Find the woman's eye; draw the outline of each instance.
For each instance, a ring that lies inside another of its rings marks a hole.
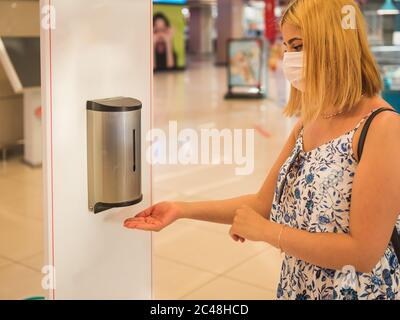
[[[303,49],[303,45],[300,45],[293,48],[297,51],[301,51]]]

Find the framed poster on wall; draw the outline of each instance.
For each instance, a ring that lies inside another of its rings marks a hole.
[[[232,39],[228,40],[228,93],[225,98],[264,98],[264,90],[263,90],[265,74],[265,58],[264,41],[259,38],[244,38],[242,39]]]
[[[160,0],[154,1],[153,16],[153,32],[154,54],[154,71],[181,70],[185,69],[186,64],[185,41],[185,32],[186,22],[182,10],[187,0]]]

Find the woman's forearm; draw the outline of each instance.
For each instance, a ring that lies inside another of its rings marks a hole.
[[[307,231],[286,227],[282,230],[282,225],[268,221],[265,236],[265,241],[280,249],[287,254],[321,267],[331,269],[340,270],[346,266],[353,266],[358,272],[369,272],[378,261],[375,262],[368,258],[368,254],[365,249],[360,246],[357,241],[347,234],[325,233],[311,233]],[[279,244],[279,236],[281,233],[281,238]]]
[[[181,210],[180,218],[206,221],[224,224],[232,224],[235,213],[238,208],[243,205],[246,205],[258,212],[265,212],[266,208],[265,206],[255,194],[252,194],[243,196],[225,200],[194,202],[177,202]]]
[[[185,218],[219,223],[228,224],[232,224],[236,211],[243,205],[248,206],[265,218],[269,219],[271,209],[277,181],[280,169],[293,150],[298,132],[302,122],[298,122],[287,141],[284,148],[269,173],[260,191],[256,194],[252,194],[226,200],[197,202],[191,203],[181,202],[177,203],[181,209],[180,218]]]

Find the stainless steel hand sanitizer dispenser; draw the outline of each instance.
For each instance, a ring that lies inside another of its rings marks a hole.
[[[136,99],[121,97],[87,101],[87,132],[88,154],[88,179],[89,201],[89,210],[95,213],[101,212],[112,208],[130,206],[142,201],[141,182],[141,102]]]

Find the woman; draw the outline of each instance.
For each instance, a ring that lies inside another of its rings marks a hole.
[[[284,60],[285,73],[292,84],[292,93],[285,113],[290,116],[299,115],[300,119],[258,193],[228,200],[190,203],[178,202],[165,202],[157,204],[125,222],[126,228],[159,231],[178,219],[187,218],[227,224],[232,224],[230,234],[235,241],[264,241],[280,249],[285,253],[277,295],[279,299],[400,299],[400,267],[390,238],[400,211],[398,196],[400,189],[400,119],[395,112],[382,112],[372,121],[361,160],[357,155],[357,146],[365,121],[374,110],[383,107],[393,109],[378,95],[382,86],[377,66],[369,49],[362,14],[353,0],[294,0],[282,17],[281,27],[286,49]],[[342,28],[342,8],[349,4],[355,9],[356,29]],[[347,272],[352,266],[356,271],[349,280]]]
[[[153,26],[154,34],[153,38],[154,44],[154,65],[156,70],[163,70],[174,69],[176,66],[176,54],[173,47],[173,37],[174,33],[169,20],[163,13],[156,13],[153,18]]]

